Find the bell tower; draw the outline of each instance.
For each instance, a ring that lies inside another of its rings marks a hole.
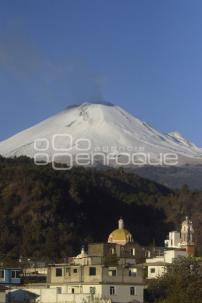
[[[193,224],[192,226],[192,222],[187,216],[183,222],[182,221],[181,230],[181,248],[185,248],[187,252],[191,255],[194,255],[195,247],[194,238],[193,240],[194,233]]]

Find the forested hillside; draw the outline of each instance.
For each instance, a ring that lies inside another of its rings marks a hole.
[[[35,166],[31,160],[26,158],[10,159],[0,158],[0,259],[9,262],[15,260],[20,256],[31,257],[35,259],[58,260],[66,256],[70,256],[77,252],[83,244],[94,241],[106,241],[108,235],[117,225],[117,220],[121,216],[125,219],[126,227],[133,233],[135,241],[143,245],[161,245],[168,232],[177,226],[186,215],[191,215],[196,229],[196,240],[202,246],[202,236],[200,231],[202,226],[202,192],[192,192],[185,186],[180,190],[175,192],[159,184],[125,172],[121,169],[115,170],[100,171],[93,169],[75,168],[70,171],[54,171],[51,166]]]

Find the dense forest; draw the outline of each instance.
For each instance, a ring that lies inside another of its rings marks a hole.
[[[149,180],[140,177],[132,173],[128,173],[121,169],[112,169],[101,171],[94,169],[74,168],[69,171],[54,171],[51,166],[35,166],[32,160],[24,157],[16,159],[7,159],[0,157],[0,262],[13,262],[22,256],[36,260],[56,261],[79,252],[81,246],[91,242],[106,241],[109,233],[116,228],[118,219],[121,215],[125,220],[126,226],[133,234],[135,241],[144,246],[157,245],[162,245],[165,237],[172,228],[177,228],[183,218],[187,215],[191,216],[196,230],[196,240],[198,244],[198,254],[202,254],[202,236],[201,232],[202,222],[202,191],[190,191],[188,187],[184,186],[179,190],[175,191]]]

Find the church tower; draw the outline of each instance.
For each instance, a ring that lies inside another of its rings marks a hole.
[[[194,255],[195,249],[195,245],[193,237],[194,235],[194,231],[193,227],[192,222],[187,216],[186,219],[182,222],[181,229],[181,248],[185,248],[187,252],[191,255]]]

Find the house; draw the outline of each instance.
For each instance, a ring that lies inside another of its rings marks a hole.
[[[177,258],[182,257],[187,257],[188,255],[186,251],[181,249],[165,249],[163,255],[154,257],[155,258],[147,258],[146,260],[147,274],[147,278],[150,279],[158,278],[159,277],[166,273],[167,267],[170,264]]]
[[[8,285],[12,284],[17,285],[21,284],[21,276],[22,270],[19,268],[10,268],[0,267],[0,284]]]

